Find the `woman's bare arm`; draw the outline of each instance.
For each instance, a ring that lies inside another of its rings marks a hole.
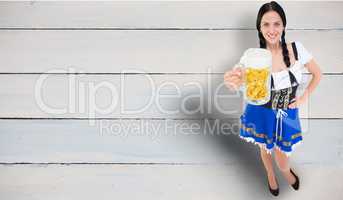
[[[304,98],[308,99],[309,95],[313,92],[319,83],[322,77],[322,73],[320,68],[317,63],[316,63],[314,59],[311,59],[305,66],[307,69],[312,75],[312,76],[311,80],[309,84],[305,90],[303,95],[304,97]]]
[[[305,66],[307,69],[312,75],[312,77],[309,84],[306,88],[302,96],[297,98],[296,101],[289,105],[289,108],[294,108],[299,106],[307,100],[308,100],[310,95],[315,89],[319,83],[322,77],[322,73],[320,68],[318,64],[316,63],[314,59],[311,59]]]

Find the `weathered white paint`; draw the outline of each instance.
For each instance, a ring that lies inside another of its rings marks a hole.
[[[0,190],[2,198],[15,200],[20,199],[34,200],[39,199],[71,199],[128,199],[132,200],[147,199],[180,199],[184,200],[195,199],[213,199],[217,200],[226,199],[248,200],[252,198],[257,199],[270,199],[274,197],[269,193],[265,176],[265,172],[261,168],[261,163],[252,163],[248,165],[239,163],[232,165],[66,165],[28,165],[0,166]],[[284,178],[278,173],[278,179],[280,186],[280,194],[277,198],[284,200],[288,199],[301,200],[309,198],[314,199],[326,199],[329,194],[331,200],[340,200],[343,195],[341,181],[343,174],[343,165],[293,165],[294,170],[300,178],[300,191],[295,191],[289,186]]]
[[[59,117],[63,120],[0,120],[0,194],[3,199],[102,199],[110,198],[127,199],[247,199],[265,199],[269,197],[263,165],[259,157],[258,147],[239,139],[237,135],[231,134],[212,136],[204,128],[196,129],[203,121],[184,118],[237,118],[241,111],[241,99],[237,98],[221,104],[238,112],[231,114],[222,114],[215,110],[209,114],[163,114],[158,111],[156,105],[139,114],[122,115],[118,110],[108,114],[98,114],[94,117],[136,118],[133,120],[96,120],[96,125],[100,122],[114,124],[133,129],[116,132],[99,132],[99,127],[89,125],[88,120],[68,120],[64,117],[89,117],[89,107],[85,108],[84,113],[53,115],[40,110],[34,97],[35,85],[39,75],[0,74],[0,118]],[[55,69],[64,70],[74,66],[77,71],[64,71],[63,73],[83,72],[90,73],[104,73],[100,75],[85,74],[76,76],[84,84],[107,82],[120,86],[120,76],[106,73],[118,73],[123,70],[134,69],[150,73],[164,73],[150,76],[158,87],[165,81],[173,81],[180,86],[190,81],[199,82],[202,87],[213,82],[212,88],[223,82],[222,73],[231,68],[245,48],[257,46],[255,19],[258,8],[263,2],[40,2],[0,2],[0,73],[40,73]],[[301,41],[314,56],[326,74],[319,87],[311,97],[309,103],[301,108],[301,116],[313,118],[338,118],[342,119],[302,120],[304,143],[296,149],[291,159],[291,164],[301,177],[301,191],[294,192],[278,174],[282,199],[341,199],[343,189],[341,185],[343,154],[342,122],[343,114],[343,95],[339,92],[342,85],[342,53],[343,2],[281,2],[286,11],[288,22],[287,41]],[[150,98],[149,85],[143,75],[129,75],[124,78],[128,83],[122,100],[128,108],[137,108]],[[67,78],[72,75],[49,75],[44,88],[44,97],[53,107],[62,107],[68,104]],[[112,94],[103,88],[98,91],[96,101],[99,108],[105,108],[112,98],[122,94]],[[179,108],[181,98],[166,99],[161,103],[167,108]],[[77,95],[77,105],[88,104],[89,93]],[[140,131],[138,122],[144,122],[153,126],[156,130]],[[184,86],[181,91],[183,95],[196,94],[198,89]],[[12,164],[21,162],[36,163],[75,163],[66,165]],[[187,104],[192,110],[200,103],[194,99]],[[163,130],[166,122],[177,130]],[[163,93],[175,93],[174,88],[164,88]],[[234,123],[234,119],[226,119],[219,124]],[[196,132],[192,135],[186,129],[192,125]],[[214,104],[205,99],[206,110]],[[229,94],[228,89],[222,89],[221,94]],[[113,163],[108,165],[98,164],[106,162]],[[180,120],[168,120],[175,117]],[[209,74],[210,80],[205,78]]]
[[[47,72],[58,69],[68,72],[68,68],[73,67],[79,72],[96,73],[115,73],[126,72],[131,69],[146,73],[203,73],[224,72],[230,69],[239,59],[245,49],[258,46],[257,32],[253,30],[189,30],[179,31],[167,30],[163,31],[141,30],[109,30],[105,31],[93,30],[27,30],[23,31],[17,30],[1,30],[0,35],[0,53],[2,57],[0,72],[22,73],[27,72]],[[342,73],[343,60],[341,52],[343,52],[343,31],[339,30],[324,31],[310,30],[301,31],[294,30],[287,32],[286,37],[288,41],[301,41],[308,51],[312,53],[324,72],[335,73]]]
[[[236,118],[242,113],[243,102],[241,93],[231,92],[223,83],[223,74],[206,74],[196,75],[192,74],[176,75],[146,75],[142,74],[136,75],[60,75],[38,75],[0,75],[0,82],[12,84],[0,85],[1,104],[0,117],[46,117],[50,118],[77,117],[87,118],[108,117],[141,118],[206,118]],[[330,88],[343,85],[342,75],[328,75],[323,77],[321,84],[306,103],[300,107],[302,118],[343,118],[343,94]],[[323,107],[323,100],[327,103],[331,107]]]
[[[32,162],[37,163],[55,162],[70,163],[74,162],[147,163],[225,163],[232,164],[252,161],[259,162],[260,160],[258,147],[251,143],[246,142],[238,137],[238,128],[239,124],[237,120],[142,120],[97,120],[94,126],[90,125],[88,120],[0,120],[0,161],[12,163],[19,162]],[[343,140],[341,135],[343,128],[343,120],[305,120],[301,121],[304,140],[295,150],[291,157],[292,161],[301,164],[343,164]]]
[[[27,2],[1,2],[0,13],[0,27],[17,28],[127,28],[220,28],[250,28],[255,29],[255,19],[259,8],[263,2],[255,1],[199,1],[181,2],[183,1],[166,2],[162,1],[150,2],[81,2],[47,2],[29,1]],[[279,2],[285,10],[288,21],[287,28],[298,29],[323,29],[342,28],[343,24],[342,20],[343,16],[343,2],[332,2],[312,1],[310,2],[288,1],[286,2]]]

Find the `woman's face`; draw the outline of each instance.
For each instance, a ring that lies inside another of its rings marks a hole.
[[[268,12],[267,12],[263,15],[260,26],[260,29],[264,38],[265,38],[267,43],[272,44],[276,44],[280,41],[284,28],[282,20],[278,13],[274,11],[270,11]]]

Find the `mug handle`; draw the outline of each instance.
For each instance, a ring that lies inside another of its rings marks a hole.
[[[233,68],[234,69],[238,68],[239,67],[244,69],[244,64],[240,62],[236,64]],[[238,89],[238,90],[243,92],[244,94],[245,88],[245,84],[241,84],[239,88]]]

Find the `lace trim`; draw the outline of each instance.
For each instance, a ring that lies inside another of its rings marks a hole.
[[[296,148],[302,144],[302,140],[297,141],[296,143],[291,146],[291,150],[290,152],[282,150],[278,145],[274,144],[274,146],[272,149],[268,149],[265,143],[256,142],[254,138],[250,137],[244,137],[240,135],[239,136],[240,138],[248,142],[250,142],[261,147],[266,150],[268,154],[271,154],[273,150],[274,147],[275,147],[283,153],[286,154],[287,157],[290,157],[293,152]]]

